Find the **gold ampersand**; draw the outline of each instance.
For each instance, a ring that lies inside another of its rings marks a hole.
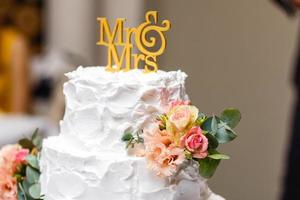
[[[118,18],[115,25],[112,29],[109,25],[107,18],[97,18],[100,26],[100,38],[96,45],[102,45],[108,47],[108,61],[107,65],[106,70],[112,72],[124,71],[128,71],[132,69],[137,69],[141,65],[143,65],[144,71],[146,73],[152,72],[156,72],[159,67],[157,61],[157,57],[161,55],[164,51],[166,47],[166,39],[163,32],[170,30],[171,25],[169,20],[163,20],[161,25],[157,25],[158,23],[158,11],[148,11],[145,16],[145,22],[141,24],[136,28],[124,28],[125,18]],[[133,34],[138,49],[140,52],[136,53],[132,53],[133,46],[132,39]],[[123,36],[124,32],[126,34],[125,41]]]
[[[155,57],[161,55],[164,51],[166,47],[166,39],[164,34],[162,33],[169,30],[171,26],[171,24],[169,20],[163,20],[162,22],[162,26],[160,26],[156,25],[158,21],[158,12],[156,11],[150,11],[148,12],[147,12],[145,17],[146,21],[139,26],[136,31],[135,41],[138,48],[142,53],[146,55]],[[147,33],[148,34],[153,31],[156,32],[159,36],[161,42],[160,47],[152,50],[150,48],[154,47],[157,43],[158,38],[152,37],[154,36],[147,37]],[[154,25],[151,24],[153,23]]]

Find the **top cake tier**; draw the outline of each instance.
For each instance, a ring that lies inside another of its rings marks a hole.
[[[170,101],[175,100],[187,100],[188,98],[185,92],[185,80],[187,76],[184,72],[178,71],[169,72],[159,71],[155,73],[144,74],[141,70],[134,70],[127,72],[118,72],[114,73],[108,72],[102,67],[79,67],[77,70],[67,74],[69,81],[64,84],[64,93],[66,97],[66,109],[64,118],[61,124],[61,134],[65,134],[71,136],[76,139],[83,148],[88,148],[91,152],[126,153],[125,146],[121,139],[125,131],[135,132],[144,128],[158,114],[162,113]]]

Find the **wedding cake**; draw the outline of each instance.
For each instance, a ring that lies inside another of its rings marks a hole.
[[[51,137],[44,141],[40,164],[42,169],[41,182],[42,193],[46,200],[222,200],[223,198],[211,192],[207,185],[206,180],[199,173],[199,163],[191,161],[187,164],[181,164],[171,176],[160,176],[154,171],[149,169],[149,164],[144,156],[136,156],[134,152],[127,150],[128,144],[122,141],[123,133],[128,132],[136,133],[148,127],[158,115],[163,114],[167,105],[171,102],[180,100],[185,101],[189,100],[185,90],[185,80],[187,76],[183,71],[164,72],[159,70],[155,73],[144,73],[140,70],[133,70],[126,72],[108,72],[102,67],[80,67],[75,71],[67,74],[69,81],[64,84],[64,92],[66,99],[65,117],[61,122],[61,132],[59,136]]]

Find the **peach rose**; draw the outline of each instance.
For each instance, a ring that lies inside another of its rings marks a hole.
[[[17,200],[17,182],[15,178],[9,172],[4,169],[1,169],[0,167],[0,200]]]
[[[7,145],[3,147],[0,151],[0,200],[17,200],[17,182],[14,176],[13,176],[17,169],[18,165],[22,164],[25,160],[26,156],[29,154],[29,150],[25,149],[22,149],[21,145],[15,144],[17,145]]]
[[[194,158],[202,159],[206,157],[207,157],[208,153],[207,148],[208,150],[208,139],[204,136],[200,127],[193,127],[188,133],[181,138],[181,145],[182,147],[186,147],[192,154]]]
[[[175,174],[179,165],[182,164],[185,159],[184,150],[180,148],[173,146],[166,147],[163,143],[155,143],[157,144],[152,143],[152,144],[148,146],[146,152],[146,156],[148,163],[149,168],[153,170],[158,176],[163,177],[167,177],[172,175]]]
[[[0,166],[4,168],[12,174],[14,173],[17,167],[20,163],[16,160],[17,155],[22,149],[20,145],[16,144],[17,145],[7,145],[2,148],[0,152]]]
[[[167,115],[172,126],[176,128],[178,131],[182,131],[185,129],[194,122],[195,122],[198,116],[198,110],[195,106],[185,105],[180,105],[172,108],[168,114],[167,112]]]
[[[144,137],[146,150],[145,151],[145,155],[147,159],[149,168],[153,170],[159,176],[163,177],[167,177],[173,175],[177,170],[178,165],[182,164],[185,159],[184,150],[180,148],[175,146],[172,142],[171,138],[166,131],[161,131],[157,128],[151,130],[156,132],[151,132],[145,131]]]

